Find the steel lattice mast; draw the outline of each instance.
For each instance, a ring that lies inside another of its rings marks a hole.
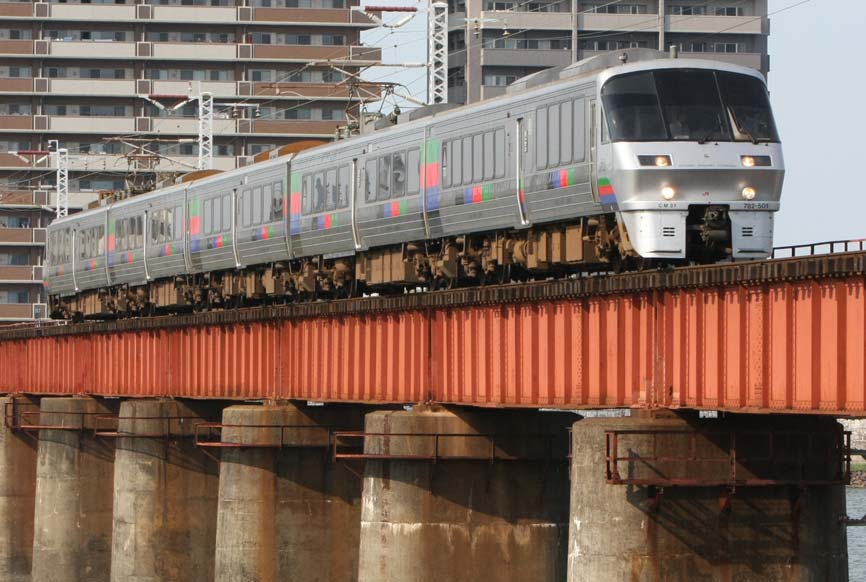
[[[213,168],[213,119],[214,107],[212,94],[208,92],[201,92],[199,96],[199,135],[198,137],[199,145],[198,170],[208,170]]]
[[[448,5],[444,2],[432,2],[429,8],[428,17],[428,104],[444,103],[448,102],[447,75],[448,68],[447,39]]]

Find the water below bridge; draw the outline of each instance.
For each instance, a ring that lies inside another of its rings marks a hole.
[[[849,580],[853,581],[866,580],[866,527],[849,527],[848,532]],[[859,487],[848,487],[846,492],[847,508],[847,514],[852,517],[862,517],[866,512],[866,488]]]

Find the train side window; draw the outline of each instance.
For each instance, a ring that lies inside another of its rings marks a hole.
[[[450,163],[452,143],[451,141],[445,141],[442,143],[441,164],[441,179],[443,187],[451,187],[451,167]]]
[[[207,235],[211,234],[213,226],[212,221],[213,202],[210,198],[204,201],[203,224],[203,233]]]
[[[494,140],[494,178],[502,178],[505,174],[505,130],[501,128],[495,131]]]
[[[325,171],[325,186],[326,210],[331,211],[335,209],[338,203],[339,194],[337,180],[337,172],[336,167]]]
[[[136,228],[136,241],[135,239],[136,247],[134,248],[143,248],[144,239],[143,228],[143,216],[140,215],[135,218]]]
[[[231,209],[232,211],[231,194],[227,194],[222,197],[222,231],[229,231],[231,228]]]
[[[409,150],[407,157],[408,172],[407,185],[407,193],[411,195],[420,193],[420,152],[417,148]]]
[[[249,189],[245,189],[242,194],[241,215],[241,222],[244,227],[248,227],[251,225],[252,211],[252,203],[251,194]]]
[[[97,229],[97,255],[104,255],[105,249],[105,227],[101,224]]]
[[[263,185],[262,194],[263,218],[263,223],[269,223],[274,221],[274,212],[275,210],[273,204],[273,189],[271,184]]]
[[[150,244],[155,245],[159,243],[160,218],[159,220],[160,211],[155,211],[150,216]]]
[[[366,160],[365,167],[365,202],[370,203],[375,201],[377,197],[376,187],[377,173],[377,164],[376,159]]]
[[[484,159],[483,154],[483,134],[477,134],[473,136],[473,182],[478,183],[482,181],[484,173],[483,170],[483,163]]]
[[[458,139],[452,141],[452,169],[451,173],[452,177],[452,186],[459,186],[462,182],[463,155],[462,154],[462,140],[458,138]]]
[[[536,165],[538,169],[542,169],[546,168],[548,164],[547,153],[547,115],[546,108],[539,108],[536,112],[537,125],[535,134],[536,142]]]
[[[261,224],[263,219],[262,212],[262,189],[260,188],[254,188],[252,194],[252,224],[257,225]]]
[[[387,155],[379,158],[378,191],[377,200],[381,201],[390,199],[391,164],[391,155]]]
[[[559,114],[559,105],[553,105],[548,108],[548,134],[547,138],[548,142],[548,166],[552,167],[560,165],[560,145]]]
[[[565,102],[560,104],[560,160],[563,165],[571,162],[572,158],[572,145],[573,141],[572,134],[573,129],[572,116],[572,107],[570,102]]]
[[[313,205],[312,212],[317,213],[322,212],[325,204],[326,188],[324,181],[325,177],[323,172],[319,172],[314,175],[313,182]]]
[[[180,240],[184,237],[182,224],[183,220],[183,214],[180,206],[176,206],[169,216],[169,228],[167,235],[170,240]],[[171,219],[173,215],[173,222]],[[172,234],[175,236],[172,238]]]
[[[463,163],[462,182],[465,185],[472,183],[472,159],[473,155],[472,148],[472,137],[466,137],[462,139]]]
[[[406,171],[405,154],[402,152],[397,152],[393,154],[392,163],[392,197],[397,198],[401,197],[405,194],[406,186]]]
[[[213,200],[213,207],[212,232],[217,233],[222,232],[223,228],[222,219],[222,198],[218,197]]]
[[[494,176],[494,135],[492,131],[484,132],[483,138],[484,144],[484,162],[483,166],[484,180],[491,180]]]
[[[125,229],[126,223],[125,219],[120,219],[115,222],[115,236],[116,244],[115,242],[116,250],[121,250],[121,251],[126,249],[126,241],[125,237],[126,227]]]
[[[580,98],[573,102],[573,160],[576,162],[582,162],[585,158],[585,110],[584,99]]]
[[[339,196],[338,204],[339,208],[344,208],[348,206],[349,202],[350,176],[350,169],[348,165],[344,165],[339,168],[338,182]]]
[[[604,105],[599,109],[601,132],[601,143],[605,144],[610,142],[609,131],[607,122],[607,118],[604,111]]]
[[[311,210],[311,176],[307,174],[303,176],[302,185],[302,214],[309,214]]]
[[[284,201],[282,191],[282,185],[279,181],[272,185],[271,199],[272,217],[272,222],[280,222],[283,218],[283,211]]]

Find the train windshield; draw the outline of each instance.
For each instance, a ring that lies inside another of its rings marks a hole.
[[[700,69],[668,69],[627,74],[612,78],[604,86],[601,93],[610,136],[613,141],[748,141],[779,141],[764,84],[758,79],[747,75]]]

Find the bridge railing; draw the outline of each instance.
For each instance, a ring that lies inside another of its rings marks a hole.
[[[774,247],[772,254],[773,259],[820,255],[826,254],[845,253],[857,252],[866,250],[866,239],[855,239],[853,240],[845,240],[827,241],[804,244]]]

